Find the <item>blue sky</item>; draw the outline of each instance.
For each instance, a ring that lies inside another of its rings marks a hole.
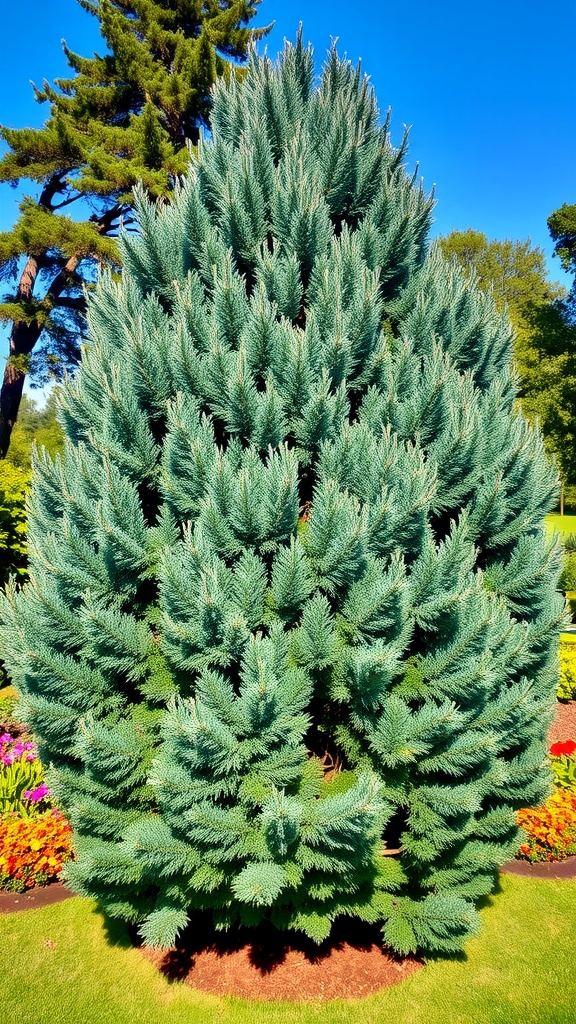
[[[302,19],[305,38],[313,44],[319,65],[333,36],[339,38],[338,48],[355,62],[360,58],[375,87],[381,109],[392,108],[392,140],[399,143],[404,124],[411,125],[410,166],[418,162],[426,187],[436,186],[435,235],[473,227],[493,238],[530,239],[545,250],[550,277],[565,282],[547,232],[546,217],[563,202],[576,202],[576,95],[572,62],[566,59],[566,48],[576,36],[576,6],[573,0],[549,0],[545,3],[528,0],[488,0],[474,5],[455,0],[414,0],[410,3],[361,0],[345,3],[314,0],[302,4],[262,0],[257,23],[276,22],[266,46],[275,56],[286,36],[292,40]],[[0,66],[0,123],[8,126],[41,125],[49,110],[35,103],[29,82],[67,74],[59,40],[64,37],[71,48],[85,55],[102,48],[96,19],[84,12],[75,0],[27,0],[26,5],[0,0],[4,44]],[[17,192],[0,184],[0,229],[9,229],[16,216]]]

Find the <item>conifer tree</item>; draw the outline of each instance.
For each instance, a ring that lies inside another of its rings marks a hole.
[[[73,890],[99,900],[109,914],[137,924],[147,943],[168,947],[197,908],[211,912],[219,929],[266,921],[322,941],[341,915],[381,924],[383,941],[399,951],[459,949],[478,926],[475,902],[494,888],[496,869],[518,849],[515,809],[540,802],[549,788],[545,737],[554,701],[557,638],[564,605],[556,590],[560,557],[541,525],[557,488],[538,433],[515,408],[509,323],[428,241],[432,200],[404,169],[406,145],[394,149],[366,78],[332,50],[316,88],[311,52],[298,40],[277,63],[253,57],[244,83],[218,81],[213,95],[212,130],[170,203],[154,204],[138,191],[139,234],[122,236],[122,281],[104,274],[89,304],[90,339],[77,378],[63,389],[61,416],[67,440],[62,457],[37,456],[29,532],[31,582],[20,592],[9,590],[2,604],[4,655],[40,742],[52,785],[74,826],[76,858],[66,871]]]
[[[199,128],[209,122],[211,86],[218,76],[230,76],[232,63],[246,60],[249,43],[269,30],[246,27],[261,0],[132,0],[77,0],[84,9],[98,19],[107,51],[87,59],[63,47],[73,77],[35,89],[37,101],[50,104],[50,115],[41,129],[1,127],[0,132],[10,151],[0,160],[0,181],[14,184],[26,178],[39,186],[39,198],[24,197],[19,218],[11,231],[0,233],[0,277],[18,282],[16,291],[0,302],[0,319],[12,323],[8,363],[0,396],[0,459],[6,455],[27,371],[40,381],[50,375],[59,376],[78,360],[85,319],[84,285],[94,279],[96,265],[118,263],[116,236],[121,217],[128,223],[134,185],[140,181],[151,197],[166,196],[188,163],[187,144],[197,142]],[[69,217],[71,205],[79,202],[80,219]]]

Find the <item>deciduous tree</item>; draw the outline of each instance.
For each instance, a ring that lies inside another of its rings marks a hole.
[[[549,453],[556,456],[565,485],[576,485],[576,464],[574,457],[576,438],[576,330],[564,314],[565,290],[548,280],[543,251],[528,241],[490,240],[481,232],[469,230],[463,232],[455,231],[438,241],[446,258],[454,258],[467,275],[475,278],[481,288],[492,293],[498,310],[506,309],[514,328],[514,353],[520,379],[519,396],[524,413],[533,421],[539,419]]]
[[[548,226],[551,236],[555,243],[555,253],[559,258],[565,271],[574,275],[574,280],[568,297],[564,304],[564,312],[570,323],[576,324],[576,204],[564,204],[548,218]]]

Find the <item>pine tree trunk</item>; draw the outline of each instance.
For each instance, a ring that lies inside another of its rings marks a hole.
[[[12,364],[10,360],[15,357],[30,355],[41,331],[37,325],[13,322],[9,345],[9,359],[6,365],[0,397],[0,460],[7,456],[12,431],[17,418],[26,373],[22,366]],[[21,301],[31,297],[39,268],[39,261],[34,257],[29,257],[27,261],[18,286],[17,299]]]
[[[44,325],[33,320],[29,325],[23,322],[13,322],[9,345],[9,359],[6,365],[0,396],[0,460],[6,458],[10,444],[11,434],[17,419],[27,370],[20,362],[11,363],[12,359],[30,356],[42,332]],[[31,297],[38,273],[41,268],[41,261],[34,257],[28,257],[18,288],[17,301],[23,301]],[[75,256],[69,258],[53,280],[46,295],[52,300],[56,300],[61,294],[78,265],[79,258]]]

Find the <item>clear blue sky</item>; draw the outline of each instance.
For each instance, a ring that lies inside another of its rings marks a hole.
[[[399,143],[404,123],[411,126],[410,164],[418,162],[426,187],[436,186],[435,235],[472,227],[494,238],[529,239],[546,251],[550,277],[566,281],[553,254],[546,226],[547,216],[563,202],[576,202],[576,95],[573,62],[566,57],[576,35],[576,5],[573,0],[487,0],[475,5],[456,0],[420,0],[387,2],[356,0],[345,4],[320,0],[299,3],[262,0],[257,23],[277,22],[266,44],[274,56],[286,37],[293,39],[300,19],[320,64],[332,36],[355,63],[360,57],[373,82],[381,109],[392,108],[392,139]],[[49,110],[35,103],[29,82],[67,74],[59,40],[64,37],[71,48],[85,55],[102,48],[95,19],[82,10],[76,0],[27,0],[26,4],[0,0],[3,43],[0,64],[0,123],[10,126],[41,125]],[[0,229],[8,229],[15,219],[17,194],[4,184],[0,188]]]

